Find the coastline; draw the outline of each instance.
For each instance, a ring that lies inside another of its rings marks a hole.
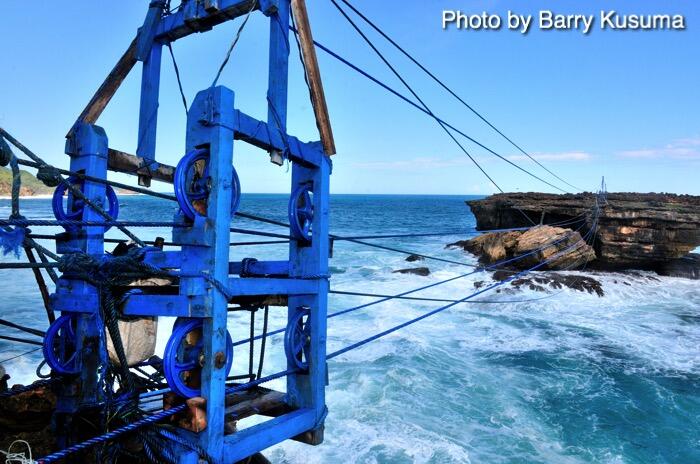
[[[41,194],[37,195],[20,195],[18,199],[51,199],[53,196],[53,194]],[[117,193],[117,197],[126,196],[139,196],[145,194],[139,193]],[[8,195],[0,195],[0,200],[10,200],[13,198]]]

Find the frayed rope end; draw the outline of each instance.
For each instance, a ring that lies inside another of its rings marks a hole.
[[[0,228],[0,250],[4,256],[13,251],[15,255],[18,259],[20,256],[20,249],[24,241],[25,235],[25,229],[21,227],[17,227],[9,230],[4,230]]]

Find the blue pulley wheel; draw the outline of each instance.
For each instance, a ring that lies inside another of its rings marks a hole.
[[[210,157],[208,149],[193,149],[180,160],[175,170],[174,183],[175,196],[182,211],[188,219],[193,220],[197,215],[206,216],[208,199],[211,188],[211,179],[209,173],[209,163]],[[232,168],[231,215],[235,214],[239,206],[241,193],[240,182],[236,170]]]
[[[52,198],[52,207],[55,217],[59,220],[65,220],[78,221],[83,219],[84,210],[86,206],[83,200],[74,196],[73,192],[69,190],[68,183],[77,187],[84,192],[84,181],[75,177],[71,177],[57,185]],[[115,221],[118,217],[119,211],[119,202],[116,194],[112,187],[107,185],[105,190],[107,205],[106,211]],[[64,207],[63,198],[67,191],[67,207]],[[71,229],[68,225],[63,227],[67,229]],[[105,228],[106,232],[111,226]]]
[[[171,389],[180,396],[190,398],[201,395],[201,382],[203,346],[203,320],[192,318],[178,318],[173,327],[173,331],[166,345],[163,358],[164,375]],[[227,374],[230,371],[233,359],[233,342],[227,330],[225,370]]]
[[[288,213],[290,224],[291,235],[298,240],[310,242],[312,238],[312,228],[314,212],[312,186],[305,184],[296,188],[292,193],[289,203]]]
[[[43,345],[43,352],[45,360],[51,369],[57,373],[67,375],[78,374],[81,368],[77,351],[76,329],[79,315],[62,315],[52,323],[45,335]]]
[[[302,370],[308,370],[310,355],[311,327],[310,329],[310,309],[307,307],[300,307],[290,321],[285,331],[284,343],[286,356],[288,361],[291,366]]]

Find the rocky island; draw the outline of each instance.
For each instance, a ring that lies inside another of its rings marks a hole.
[[[540,262],[548,260],[539,270],[569,270],[585,268],[596,271],[618,271],[641,270],[653,271],[661,275],[696,279],[700,278],[700,254],[692,253],[700,244],[700,196],[650,193],[609,193],[595,214],[597,195],[592,193],[559,195],[539,193],[507,193],[493,195],[483,199],[467,201],[477,221],[477,231],[525,228],[527,229],[489,232],[472,239],[453,243],[448,247],[459,247],[478,256],[481,263],[486,265],[531,252],[529,256],[509,264],[508,268],[518,270],[527,269]],[[549,273],[547,278],[542,273],[535,279],[566,280],[561,274]],[[546,243],[553,243],[551,247],[539,250]]]

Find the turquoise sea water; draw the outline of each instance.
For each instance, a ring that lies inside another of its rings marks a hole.
[[[593,276],[602,280],[606,294],[603,298],[569,290],[553,291],[548,299],[519,303],[461,305],[331,361],[326,440],[319,448],[286,442],[265,453],[278,463],[700,463],[700,283],[690,280],[609,274]],[[381,196],[339,195],[332,198],[332,232],[343,235],[474,230],[474,219],[463,201],[468,197],[436,196]],[[393,270],[414,266],[401,255],[337,241],[332,264],[334,289],[394,294],[465,273],[464,268],[446,263],[425,261],[432,273],[429,277],[393,274]],[[329,320],[329,352],[433,309],[441,304],[395,300]],[[45,314],[30,271],[0,271],[0,316],[44,330]],[[170,220],[174,211],[173,203],[133,195],[121,198],[121,220]],[[446,243],[467,237],[465,233],[451,236],[388,240],[379,242],[455,260],[476,261],[460,250],[445,250]],[[286,221],[285,195],[244,195],[240,210]],[[491,281],[489,274],[478,274],[421,292],[421,296],[459,299],[474,291],[476,281]],[[3,363],[16,382],[32,381],[40,350]],[[286,259],[285,245],[232,248],[231,258]],[[52,218],[49,200],[31,199],[21,202],[24,215],[34,218]],[[281,339],[273,338],[267,354],[265,373],[277,372],[284,367]],[[370,301],[366,298],[331,295],[330,312]],[[484,295],[491,301],[543,297],[527,290]],[[0,341],[0,360],[33,349]],[[228,324],[234,339],[246,337],[247,322],[232,316]],[[158,354],[162,353],[172,320],[160,320]],[[237,226],[280,232],[277,227],[236,220]],[[280,309],[271,314],[271,328],[283,327],[285,317]],[[170,236],[168,231],[138,229],[140,237]],[[241,350],[233,369],[243,369],[248,355]],[[0,200],[0,218],[9,215],[9,201]],[[283,380],[270,386],[283,389]],[[10,329],[0,329],[0,333],[14,335]],[[237,234],[232,240],[251,240]]]

